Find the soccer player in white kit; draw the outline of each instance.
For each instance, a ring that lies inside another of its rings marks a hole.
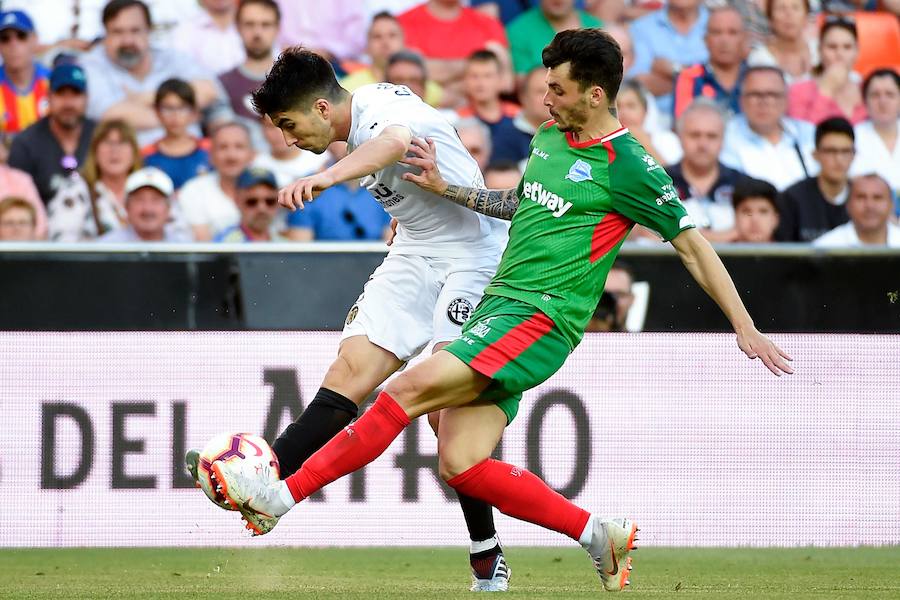
[[[507,240],[507,223],[481,215],[436,196],[403,179],[404,173],[419,170],[401,163],[413,137],[429,138],[440,147],[440,171],[449,182],[478,189],[484,186],[479,167],[463,145],[449,121],[405,87],[382,82],[361,87],[352,94],[339,86],[330,63],[312,52],[296,47],[283,51],[260,88],[252,96],[257,112],[268,115],[283,132],[287,144],[321,154],[334,141],[346,141],[351,153],[324,171],[297,181],[278,192],[281,205],[299,210],[323,189],[357,177],[399,225],[389,253],[364,286],[362,293],[348,312],[337,358],[329,369],[314,400],[272,445],[280,464],[282,479],[297,471],[303,462],[355,418],[360,404],[391,375],[434,340],[436,351],[457,337],[494,273]],[[473,591],[506,591],[510,574],[494,530],[491,506],[469,497],[459,496],[472,542],[470,558],[473,574]],[[278,521],[250,513],[244,515],[252,532],[265,533]],[[187,455],[188,468],[196,473],[196,452]],[[437,431],[438,416],[429,422]]]

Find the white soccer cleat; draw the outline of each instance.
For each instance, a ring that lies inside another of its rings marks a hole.
[[[474,592],[503,592],[508,590],[511,571],[505,560],[504,553],[501,551],[496,554],[482,558],[470,558],[473,582],[470,590]]]
[[[598,517],[593,517],[592,541],[587,549],[600,578],[605,590],[610,591],[621,591],[629,583],[629,576],[632,568],[629,553],[636,548],[634,544],[638,528],[631,520],[623,518],[615,519],[602,519]]]
[[[244,473],[236,463],[216,461],[211,465],[217,484],[217,488],[232,506],[236,507],[241,512],[246,524],[246,528],[256,535],[263,535],[271,531],[281,518],[290,508],[281,501],[279,493],[282,482],[268,483],[271,479],[269,473],[263,472],[250,477]]]

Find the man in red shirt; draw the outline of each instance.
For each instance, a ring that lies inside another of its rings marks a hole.
[[[460,0],[430,0],[398,16],[398,20],[403,28],[407,47],[418,51],[426,57],[428,75],[450,93],[460,92],[467,57],[477,50],[488,49],[496,53],[504,67],[504,89],[512,90],[512,79],[507,37],[500,21],[468,7],[463,7]]]

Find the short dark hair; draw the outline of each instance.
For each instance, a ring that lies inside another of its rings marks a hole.
[[[781,213],[776,199],[778,194],[777,189],[769,182],[747,176],[739,178],[734,187],[732,201],[734,209],[737,210],[740,204],[749,199],[756,198],[762,198],[768,200],[772,205],[777,213]]]
[[[840,134],[848,136],[851,140],[855,142],[855,138],[854,129],[851,123],[846,119],[842,117],[831,117],[820,122],[817,126],[815,132],[815,146],[818,147],[823,137],[829,134]]]
[[[633,281],[635,277],[633,269],[629,263],[625,261],[621,260],[617,258],[614,262],[610,269],[611,270],[615,269],[623,271],[627,274],[632,281]]]
[[[276,22],[280,24],[281,18],[281,12],[277,3],[273,0],[240,0],[236,13],[235,21],[239,20],[243,8],[250,5],[256,5],[268,8],[274,12],[276,17]]]
[[[315,100],[319,98],[335,101],[341,98],[346,92],[338,83],[334,70],[329,62],[318,54],[299,46],[294,46],[286,49],[281,53],[259,88],[252,93],[252,103],[258,113],[270,115],[291,110],[308,111]]]
[[[148,28],[152,28],[152,23],[151,14],[148,5],[140,0],[110,0],[103,9],[102,16],[102,22],[105,27],[110,21],[118,16],[122,11],[135,6],[140,7],[144,14]]]
[[[193,87],[187,82],[181,79],[175,78],[170,78],[160,84],[156,91],[155,100],[155,105],[158,109],[165,97],[171,94],[176,96],[186,104],[195,109],[197,108],[196,97]]]
[[[892,79],[899,90],[900,88],[900,75],[893,68],[879,68],[869,74],[864,81],[862,88],[863,98],[866,99],[870,85],[874,79],[885,77]]]
[[[422,57],[417,53],[411,50],[404,49],[398,51],[390,56],[388,59],[386,69],[400,62],[405,62],[414,64],[422,70],[423,74],[427,73],[426,63]]]
[[[765,14],[769,22],[771,22],[774,8],[775,0],[770,0],[764,4],[766,4],[765,9]],[[807,15],[810,13],[811,9],[810,0],[804,0],[804,4]]]
[[[492,63],[496,65],[499,70],[501,67],[501,63],[499,58],[494,52],[485,49],[481,49],[470,54],[467,58],[466,63]]]
[[[854,40],[858,40],[858,34],[856,25],[853,21],[842,15],[834,14],[827,15],[820,30],[819,36],[820,44],[828,32],[833,29],[842,29],[851,34]]]
[[[373,15],[370,22],[370,29],[372,24],[379,20],[384,19],[392,20],[396,22],[398,21],[397,17],[388,11],[383,10]]]
[[[602,88],[612,106],[618,92],[623,76],[623,60],[620,47],[613,37],[598,28],[566,30],[556,34],[548,46],[542,51],[542,62],[544,66],[551,69],[567,62],[570,63],[569,77],[578,83],[580,92],[594,85]]]

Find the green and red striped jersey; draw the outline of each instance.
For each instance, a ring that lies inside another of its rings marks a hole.
[[[602,138],[578,143],[571,134],[561,132],[552,120],[540,127],[532,141],[528,164],[517,191],[520,203],[511,223],[509,241],[495,276],[486,290],[485,294],[509,297],[531,304],[548,315],[574,348],[581,340],[584,329],[595,309],[609,271],[621,245],[636,222],[658,233],[666,242],[694,224],[682,204],[669,176],[624,127]]]

